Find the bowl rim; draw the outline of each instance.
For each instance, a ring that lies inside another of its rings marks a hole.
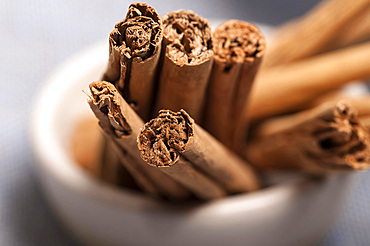
[[[134,209],[140,209],[143,207],[150,207],[165,208],[172,207],[172,204],[159,201],[136,192],[122,189],[104,183],[93,177],[77,165],[73,160],[59,145],[56,139],[52,137],[52,121],[54,116],[53,109],[57,106],[58,100],[54,100],[61,91],[60,84],[64,84],[64,90],[70,87],[77,76],[83,76],[88,70],[101,64],[103,56],[106,60],[108,53],[105,47],[107,47],[107,42],[100,42],[87,48],[68,59],[53,72],[50,74],[41,88],[34,103],[30,116],[29,132],[32,150],[36,158],[33,162],[37,172],[46,171],[48,175],[66,187],[74,191],[85,195],[96,200],[116,206]],[[236,208],[243,203],[243,209],[253,209],[262,206],[270,206],[274,203],[281,202],[299,191],[300,184],[315,183],[314,180],[302,176],[298,176],[280,184],[265,188],[254,192],[230,196],[225,198],[197,205],[198,208],[211,207],[218,208],[226,206],[234,206]],[[79,65],[85,64],[83,68]]]

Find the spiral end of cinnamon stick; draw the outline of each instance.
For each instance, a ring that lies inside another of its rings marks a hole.
[[[321,167],[336,170],[363,170],[369,168],[370,164],[370,141],[369,134],[366,128],[360,125],[356,116],[356,112],[349,102],[343,100],[337,103],[332,113],[321,115],[320,119],[323,123],[319,125],[317,130],[313,133],[317,141],[321,154],[319,155],[318,162]],[[312,154],[313,158],[316,155]]]
[[[150,165],[159,167],[170,166],[179,159],[179,152],[183,151],[186,147],[189,140],[193,135],[194,128],[194,121],[183,109],[178,112],[174,112],[169,110],[161,110],[158,116],[145,124],[138,137],[138,146],[142,158]]]
[[[128,60],[137,57],[143,61],[154,54],[159,49],[159,45],[162,40],[162,30],[161,26],[162,24],[159,15],[154,8],[144,3],[135,3],[130,5],[129,10],[126,17],[123,21],[116,23],[115,28],[110,34],[110,41],[113,46],[112,48],[117,49]]]
[[[178,10],[180,11],[175,11],[168,14],[163,17],[163,32],[167,47],[166,52],[166,56],[179,66],[188,65],[195,65],[200,64],[210,59],[213,55],[212,47],[213,47],[211,30],[209,22],[192,11]]]
[[[88,100],[89,105],[99,120],[99,124],[106,133],[113,135],[118,138],[132,134],[132,130],[126,119],[122,113],[120,107],[119,93],[112,83],[102,81],[92,82],[89,86],[91,94]]]
[[[262,57],[265,50],[266,43],[264,38],[262,34],[258,28],[254,25],[250,23],[242,21],[235,20],[231,20],[221,25],[214,31],[213,40],[214,45],[215,59],[220,62],[230,64],[234,63],[253,62],[257,58]]]

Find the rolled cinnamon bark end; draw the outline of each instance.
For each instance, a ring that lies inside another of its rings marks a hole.
[[[211,29],[207,20],[197,15],[193,12],[180,10],[168,14],[163,17],[163,32],[164,36],[163,45],[163,61],[160,78],[156,112],[161,109],[169,109],[177,111],[183,108],[189,112],[196,121],[199,121],[203,113],[204,99],[213,61],[212,38]]]
[[[160,170],[166,173],[181,183],[194,193],[199,198],[203,200],[210,200],[220,198],[226,195],[226,191],[215,182],[194,167],[192,163],[180,155],[179,150],[183,149],[189,139],[189,136],[193,134],[191,126],[192,122],[188,121],[179,114],[162,110],[158,117],[145,124],[144,127],[138,137],[138,147],[141,153],[142,158],[151,166],[160,167]]]
[[[263,56],[266,44],[263,36],[258,28],[252,24],[242,21],[234,20],[230,20],[217,28],[214,32],[213,38],[214,44],[215,59],[209,84],[207,104],[205,112],[205,128],[211,132],[214,136],[229,147],[233,148],[235,144],[240,146],[240,143],[235,143],[236,132],[241,119],[242,112],[248,100],[249,93]],[[242,128],[247,128],[245,121]]]
[[[149,165],[159,167],[172,166],[179,158],[179,152],[184,151],[189,139],[194,134],[193,130],[194,121],[188,117],[184,117],[183,113],[181,112],[176,113],[168,110],[161,110],[158,117],[145,124],[138,139],[139,147],[142,157]]]
[[[107,70],[103,76],[103,80],[111,82],[115,84],[128,103],[135,109],[142,118],[149,119],[152,108],[154,97],[154,89],[158,63],[159,61],[163,36],[161,19],[155,9],[143,3],[135,3],[130,5],[126,18],[122,21],[117,23],[114,30],[110,33],[109,40],[109,60]]]
[[[136,140],[141,127],[145,124],[140,118],[125,101],[114,86],[114,85],[108,82],[98,81],[90,84],[91,95],[88,102],[95,115],[99,120],[99,124],[103,130],[117,146],[121,152],[122,163],[127,169],[140,187],[149,194],[156,197],[165,197],[171,200],[184,200],[190,197],[190,193],[180,184],[165,174],[155,168],[149,166],[141,159]]]
[[[120,102],[119,95],[115,87],[111,84],[98,81],[90,84],[89,86],[91,93],[91,97],[89,101],[92,110],[99,120],[99,124],[105,133],[116,138],[120,138],[124,136],[129,136],[132,132],[131,126],[128,123],[126,119],[123,115],[120,109]]]
[[[246,156],[251,163],[262,168],[278,168],[301,169],[309,172],[322,173],[336,171],[361,170],[369,168],[370,162],[370,139],[368,130],[360,124],[356,116],[356,112],[348,102],[344,101],[340,101],[334,107],[329,104],[324,104],[314,109],[306,111],[293,115],[271,119],[262,124],[255,132],[256,134],[249,143]]]
[[[254,190],[258,188],[258,181],[256,176],[250,167],[195,123],[193,119],[183,110],[176,113],[169,110],[161,110],[157,118],[152,120],[145,125],[138,139],[138,145],[143,159],[150,165],[160,167],[160,170],[170,174],[175,178],[181,178],[181,182],[196,193],[193,187],[189,187],[198,181],[192,181],[193,178],[203,175],[209,179],[214,181],[223,190],[228,194],[240,193]],[[206,185],[197,185],[197,188],[204,192]],[[187,167],[174,167],[182,165]],[[179,171],[187,170],[183,172]]]

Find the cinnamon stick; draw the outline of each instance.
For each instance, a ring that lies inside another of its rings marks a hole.
[[[322,2],[304,16],[297,20],[292,21],[284,25],[277,30],[274,38],[267,50],[265,60],[264,58],[263,67],[265,68],[287,63],[320,53],[324,49],[334,40],[337,34],[341,32],[343,27],[352,19],[363,12],[366,8],[370,6],[370,0],[364,0],[350,1],[346,0],[327,0]]]
[[[122,152],[116,147],[114,142],[112,142],[105,134],[104,137],[105,147],[103,151],[102,174],[102,180],[114,185],[126,188],[134,189],[139,190],[138,186],[136,185],[135,181],[131,175],[122,163],[121,161],[125,159],[121,155]],[[99,126],[96,124],[97,128]]]
[[[301,109],[316,97],[342,86],[350,81],[365,79],[370,77],[370,67],[368,66],[370,54],[370,41],[363,44],[332,52],[289,64],[278,66],[264,71],[260,73],[256,80],[255,85],[251,93],[251,97],[249,113],[243,116],[247,122],[249,116],[253,121],[280,114],[296,111]]]
[[[355,110],[356,110],[358,119],[361,124],[362,125],[369,130],[370,130],[370,95],[368,94],[360,96],[352,97],[347,96],[349,95],[345,95],[345,92],[340,92],[333,95],[329,95],[325,96],[322,100],[320,97],[317,101],[319,102],[314,102],[314,105],[318,106],[320,104],[325,103],[329,105],[333,105],[341,99],[343,99],[350,103]]]
[[[95,177],[108,183],[124,187],[137,189],[130,174],[127,171],[121,164],[118,156],[118,152],[114,151],[112,148],[108,147],[109,143],[99,128],[96,119],[87,118],[82,120],[78,124],[72,136],[72,142],[71,144],[73,157],[79,165]]]
[[[94,176],[98,178],[102,178],[102,166],[104,153],[103,152],[105,144],[104,141],[104,137],[98,128],[96,120],[87,118],[89,119],[83,119],[77,124],[76,128],[73,133],[71,143],[71,149],[72,155],[75,161],[84,169]]]
[[[253,131],[255,134],[249,142],[246,152],[246,156],[249,162],[260,168],[268,168],[281,169],[283,168],[304,170],[309,172],[324,173],[335,171],[363,170],[368,168],[370,163],[370,142],[369,133],[358,121],[354,108],[347,101],[343,100],[333,106],[329,102],[315,108],[288,116],[277,117],[266,121]]]
[[[145,124],[141,132],[138,137],[138,147],[141,153],[142,158],[151,166],[157,167],[161,170],[180,182],[200,198],[206,200],[215,199],[223,196],[229,194],[251,191],[258,188],[258,181],[256,175],[248,165],[220,143],[204,130],[196,124],[192,118],[183,110],[176,113],[169,110],[161,110],[158,116]]]
[[[140,157],[140,153],[137,147],[136,139],[140,129],[144,124],[141,119],[125,101],[112,84],[108,82],[97,81],[90,84],[91,97],[89,96],[88,102],[92,110],[99,121],[99,125],[110,139],[115,142],[121,153],[122,162],[138,184],[138,186],[151,195],[158,197],[163,196],[172,200],[181,200],[186,199],[191,195],[186,189],[167,175],[154,168],[147,165]]]
[[[343,99],[350,103],[352,106],[356,111],[358,117],[369,116],[370,114],[370,96],[369,94],[361,96],[351,97],[343,95],[345,93],[340,93],[342,94],[333,95],[332,99],[330,97],[321,103],[327,103],[325,104],[335,105],[339,100]]]
[[[249,93],[256,74],[258,70],[265,48],[265,39],[257,27],[250,23],[234,20],[230,20],[218,27],[214,32],[213,38],[214,48],[214,62],[208,89],[207,103],[206,104],[204,127],[219,140],[227,146],[233,149],[240,144],[236,139],[239,135],[246,135],[237,131],[237,127],[240,122],[240,117],[248,100]]]
[[[331,50],[345,47],[351,45],[366,41],[369,41],[370,37],[370,3],[362,12],[355,16],[350,20],[348,22],[340,31],[331,42],[327,45],[326,50]]]
[[[151,113],[154,97],[154,92],[157,69],[160,56],[163,36],[162,29],[162,23],[160,17],[154,8],[144,3],[134,3],[130,5],[126,18],[122,21],[117,23],[114,30],[110,33],[109,40],[109,59],[108,66],[103,76],[102,80],[108,81],[114,83],[126,100],[137,112],[143,119],[149,119]]]
[[[189,112],[195,120],[200,121],[203,111],[206,89],[210,74],[213,61],[212,36],[210,26],[207,20],[197,15],[193,12],[180,10],[168,14],[163,17],[163,32],[164,36],[163,45],[163,60],[159,84],[156,112],[160,109],[169,109],[177,111],[183,108]]]

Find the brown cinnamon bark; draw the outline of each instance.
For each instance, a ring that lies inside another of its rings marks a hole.
[[[220,143],[204,130],[196,124],[192,118],[183,110],[176,113],[169,110],[161,110],[158,116],[145,124],[138,138],[138,145],[142,158],[151,166],[159,167],[160,170],[170,175],[189,189],[200,198],[206,200],[218,198],[227,194],[231,194],[250,191],[254,190],[258,188],[258,181],[256,175],[248,165]]]
[[[125,167],[125,166],[120,162],[126,158],[122,158],[121,153],[117,147],[114,142],[113,142],[104,134],[104,142],[105,147],[103,151],[102,174],[102,179],[107,182],[121,187],[139,190],[138,186],[136,185],[135,181],[131,175]],[[98,127],[98,124],[95,125]]]
[[[362,125],[367,129],[368,129],[369,132],[370,130],[370,115],[366,115],[366,116],[359,117],[359,120]]]
[[[154,101],[154,92],[157,69],[160,56],[163,36],[162,29],[162,23],[160,17],[154,8],[143,3],[133,3],[130,6],[125,20],[117,23],[114,30],[110,33],[109,40],[109,59],[108,66],[102,80],[106,80],[115,84],[125,99],[137,112],[145,120],[149,119]]]
[[[258,167],[263,168],[272,168],[279,169],[283,168],[296,169],[301,169],[310,172],[322,173],[336,171],[362,170],[368,168],[370,163],[370,143],[369,132],[359,122],[356,116],[353,108],[347,101],[340,101],[334,106],[329,103],[324,104],[316,108],[288,116],[275,118],[268,120],[260,125],[254,132],[255,134],[249,143],[246,153],[248,161]]]
[[[230,20],[217,28],[214,32],[213,38],[214,44],[215,59],[208,88],[208,93],[205,114],[204,128],[227,146],[234,149],[241,143],[237,140],[240,135],[245,135],[245,129],[248,127],[244,124],[244,132],[237,128],[240,123],[240,118],[248,100],[249,93],[256,74],[258,70],[265,48],[265,39],[257,27],[250,23],[234,20]]]
[[[370,41],[370,5],[369,3],[367,8],[366,8],[360,13],[352,18],[340,31],[335,37],[327,46],[325,51],[330,50],[341,48],[362,42],[366,41]]]
[[[94,176],[98,178],[102,178],[102,166],[104,153],[103,152],[105,144],[104,142],[104,138],[97,125],[97,121],[94,119],[82,119],[77,125],[72,135],[71,148],[72,155],[74,159],[79,165],[90,173]]]
[[[203,111],[206,89],[210,74],[213,61],[212,38],[210,26],[207,20],[197,15],[193,12],[180,10],[168,14],[163,17],[163,32],[164,36],[163,45],[163,60],[160,78],[156,112],[160,109],[169,109],[177,111],[183,108],[189,112],[198,122],[201,118]]]
[[[350,97],[347,95],[342,91],[343,92],[338,92],[335,94],[326,96],[322,99],[319,98],[313,105],[316,106],[326,103],[326,104],[334,106],[337,102],[341,100],[345,100],[350,103],[355,110],[356,110],[356,114],[358,117],[369,116],[370,114],[370,94],[353,97]]]
[[[122,162],[141,188],[148,193],[154,196],[163,196],[169,199],[176,200],[181,200],[186,199],[191,195],[186,189],[171,178],[158,170],[147,165],[140,157],[140,153],[137,147],[136,139],[140,129],[144,124],[142,120],[124,100],[113,85],[107,82],[98,81],[90,84],[91,95],[88,102],[95,115],[99,120],[99,125],[111,140],[114,141],[122,153]]]
[[[118,152],[111,148],[107,147],[110,144],[99,128],[96,119],[87,118],[82,120],[77,126],[72,137],[72,153],[75,161],[95,177],[108,183],[121,186],[127,188],[137,189],[130,174],[127,171],[121,164]]]
[[[320,98],[315,102],[311,105],[319,106],[318,105],[325,103],[329,105],[335,105],[335,103],[342,99],[343,101],[343,99],[349,102],[355,110],[356,110],[358,119],[361,124],[362,125],[369,130],[370,130],[370,96],[369,94],[360,96],[353,97],[349,97],[345,94],[346,93],[342,91],[331,95],[326,95],[322,97],[324,98]]]
[[[337,34],[341,32],[343,27],[351,20],[364,11],[370,4],[370,0],[359,0],[355,1],[341,0],[327,0],[322,2],[300,19],[288,23],[279,28],[276,32],[275,37],[268,48],[266,54],[263,64],[263,68],[279,65],[297,60],[320,53],[324,49],[335,39]]]
[[[316,56],[292,63],[275,67],[261,72],[256,79],[251,95],[250,108],[250,112],[244,116],[247,122],[249,117],[254,121],[280,114],[293,112],[303,108],[317,97],[340,87],[354,80],[358,80],[365,79],[370,77],[370,68],[368,64],[370,55],[370,42]]]

